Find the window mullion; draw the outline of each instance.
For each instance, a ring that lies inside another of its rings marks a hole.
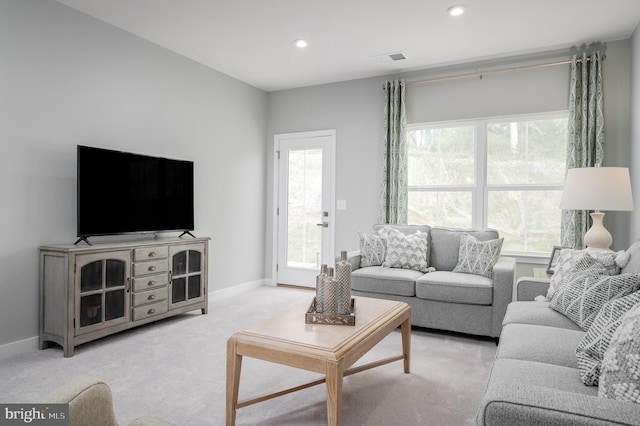
[[[476,170],[475,175],[476,183],[473,196],[473,220],[474,228],[478,229],[482,229],[487,227],[487,175],[487,124],[486,120],[480,120],[476,122],[476,147],[475,160]]]

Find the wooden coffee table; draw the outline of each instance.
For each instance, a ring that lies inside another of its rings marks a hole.
[[[356,297],[355,304],[356,326],[305,324],[305,315],[310,304],[304,305],[231,336],[227,343],[226,425],[234,425],[238,409],[326,382],[328,425],[340,425],[343,377],[399,360],[404,360],[404,373],[410,372],[410,355],[411,309],[407,303],[379,299]],[[325,378],[280,391],[249,399],[238,401],[242,356],[250,357],[324,374]],[[353,364],[398,326],[402,328],[402,354],[350,369]]]

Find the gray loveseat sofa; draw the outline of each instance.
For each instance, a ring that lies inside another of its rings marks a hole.
[[[498,231],[492,230],[469,230],[421,226],[395,226],[391,226],[408,236],[418,231],[428,233],[428,265],[436,271],[425,273],[416,270],[375,266],[360,267],[361,252],[351,252],[349,259],[352,264],[352,295],[396,300],[408,303],[412,309],[412,324],[416,326],[498,338],[502,329],[502,322],[507,306],[512,300],[514,279],[515,259],[501,256],[493,268],[492,278],[466,273],[452,272],[458,262],[460,242],[463,234],[467,233],[482,241],[499,239]],[[375,225],[373,230],[375,235],[383,227],[388,225]]]
[[[640,404],[598,397],[598,386],[583,385],[576,355],[576,349],[585,335],[584,331],[566,316],[552,309],[549,302],[533,301],[535,297],[546,294],[550,283],[549,279],[522,277],[516,284],[517,300],[509,305],[507,311],[496,357],[476,420],[479,426],[606,425],[640,425]],[[640,273],[640,244],[636,243],[626,252],[631,252],[631,261],[623,272]]]

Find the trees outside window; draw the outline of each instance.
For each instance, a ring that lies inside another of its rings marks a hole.
[[[505,239],[502,250],[512,252],[549,252],[560,240],[561,211],[559,206],[566,169],[567,112],[491,118],[489,119],[410,125],[408,132],[408,207],[409,223],[468,228],[496,228]]]

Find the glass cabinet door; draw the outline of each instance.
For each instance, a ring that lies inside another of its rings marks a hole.
[[[204,258],[204,244],[192,244],[190,245],[176,246],[171,248],[170,258],[171,266],[171,278],[170,282],[171,292],[171,306],[187,304],[204,298],[204,290],[203,266]]]
[[[130,251],[119,251],[107,253],[79,255],[76,259],[76,283],[78,283],[77,301],[79,318],[75,318],[76,327],[79,333],[92,331],[101,327],[129,321],[129,300],[128,296],[130,289],[129,267]]]

